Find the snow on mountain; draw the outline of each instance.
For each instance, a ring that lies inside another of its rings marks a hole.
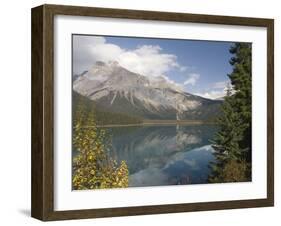
[[[207,99],[184,92],[176,85],[163,76],[153,77],[149,77],[132,72],[121,66],[116,61],[107,63],[97,61],[90,70],[76,77],[73,84],[73,90],[87,97],[109,111],[129,114],[149,119],[199,119],[206,118],[206,113],[217,111],[217,107],[211,105],[218,105],[220,101],[215,101]]]

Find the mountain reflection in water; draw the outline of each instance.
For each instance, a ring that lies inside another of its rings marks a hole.
[[[133,187],[146,186],[186,184],[198,184],[207,183],[208,174],[210,170],[208,166],[210,161],[214,161],[213,150],[209,141],[213,136],[216,131],[216,127],[212,125],[176,126],[177,125],[161,126],[153,126],[116,127],[104,128],[111,136],[112,140],[112,146],[109,154],[118,161],[126,160],[129,170],[129,186]]]

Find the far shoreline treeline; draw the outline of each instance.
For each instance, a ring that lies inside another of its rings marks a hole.
[[[179,125],[183,126],[194,125],[216,125],[216,122],[208,121],[190,120],[180,120],[182,121],[174,120],[142,120],[144,121],[140,123],[128,124],[105,124],[97,125],[98,128],[120,127],[125,127],[144,126],[168,126]]]
[[[78,93],[73,90],[73,96],[72,94],[73,103],[73,107],[72,111],[75,112],[78,104],[82,104],[87,112],[94,111],[96,124],[99,127],[116,127],[121,126],[119,127],[131,126],[164,125],[193,125],[212,124],[216,124],[216,117],[212,117],[205,120],[193,119],[182,119],[178,120],[174,119],[148,119],[142,118],[135,116],[122,113],[112,112],[105,110],[99,106],[96,106],[95,102],[86,97],[85,97]]]

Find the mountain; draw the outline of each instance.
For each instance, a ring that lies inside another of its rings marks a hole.
[[[219,112],[219,107],[222,101],[208,99],[185,92],[171,82],[161,76],[155,77],[151,76],[149,77],[132,72],[121,66],[116,62],[112,62],[106,63],[98,61],[90,70],[74,78],[73,86],[73,90],[95,102],[96,106],[101,108],[109,112],[125,114],[144,119],[166,119],[189,120],[212,120]]]
[[[75,112],[77,111],[78,103],[83,105],[85,108],[86,112],[88,112],[94,109],[95,116],[95,120],[98,126],[99,125],[106,125],[111,124],[109,125],[120,124],[138,124],[142,122],[142,119],[132,116],[126,114],[118,113],[114,113],[106,110],[100,107],[96,107],[96,103],[86,97],[85,97],[74,91],[73,90],[72,96],[73,110],[73,114],[74,118],[76,116]]]

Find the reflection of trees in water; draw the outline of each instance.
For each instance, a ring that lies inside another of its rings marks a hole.
[[[215,130],[215,127],[207,125],[198,125],[194,126],[153,126],[112,128],[108,129],[112,136],[112,144],[111,153],[115,159],[122,160],[126,160],[131,174],[132,174],[148,167],[152,167],[162,168],[175,153],[182,152],[186,152],[209,143],[209,139],[210,139]]]

